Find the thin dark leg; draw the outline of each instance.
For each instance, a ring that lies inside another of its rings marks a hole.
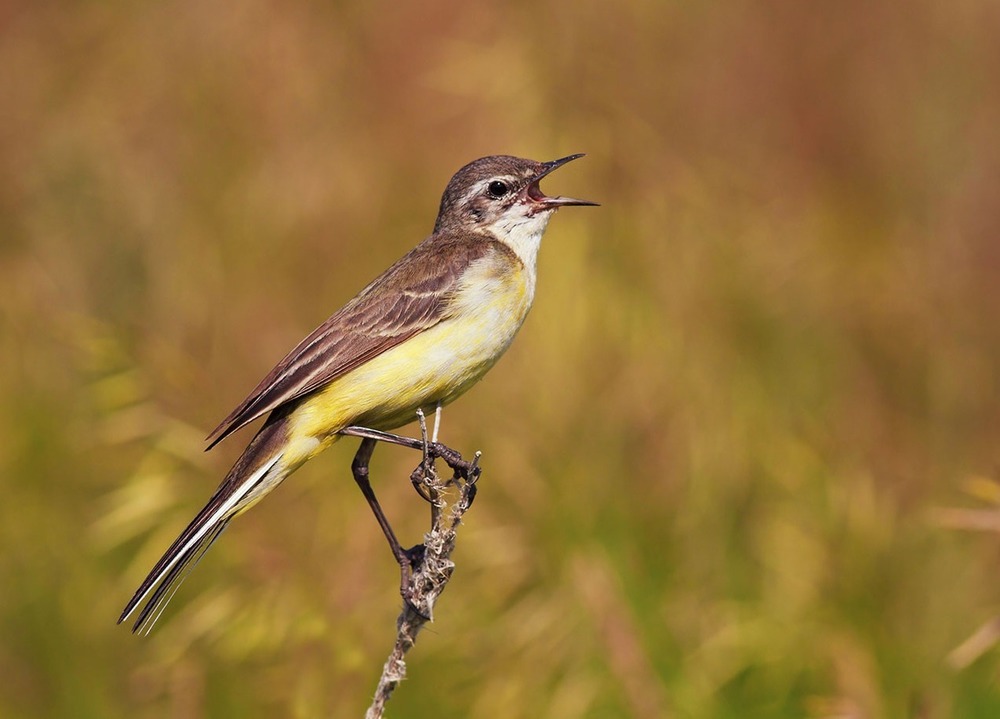
[[[402,548],[377,499],[369,481],[369,465],[377,440],[371,437],[365,437],[362,441],[352,463],[352,472],[355,480],[361,490],[374,514],[388,542],[401,571],[401,581],[400,588],[401,594],[408,604],[413,605],[409,598],[409,585],[414,565],[418,564],[423,554],[424,545],[418,545],[408,550]]]
[[[339,434],[386,442],[413,449],[423,449],[424,443],[420,440],[407,437],[391,433],[358,426],[349,426],[339,431]]]
[[[369,480],[369,463],[376,445],[376,440],[371,438],[364,438],[361,443],[352,463],[352,472],[355,480],[366,499],[378,522],[388,542],[395,558],[402,564],[406,559],[406,555],[394,533],[374,493]]]
[[[470,481],[474,481],[478,473],[473,462],[464,461],[458,452],[438,442],[433,442],[426,444],[421,440],[358,426],[349,426],[338,432],[344,435],[355,436],[363,438],[362,446],[354,462],[360,457],[365,441],[382,441],[413,449],[422,450],[426,447],[431,457],[443,459],[448,466],[456,473],[456,477]],[[370,459],[372,449],[369,449],[367,455]],[[367,469],[367,458],[364,463]]]

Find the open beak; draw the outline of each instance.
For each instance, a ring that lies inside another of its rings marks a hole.
[[[540,189],[539,184],[542,178],[546,176],[559,167],[569,162],[584,156],[582,153],[568,156],[560,159],[542,163],[542,169],[532,180],[525,191],[526,197],[540,209],[556,209],[563,206],[599,206],[596,202],[566,197],[557,196],[551,197],[544,194]]]

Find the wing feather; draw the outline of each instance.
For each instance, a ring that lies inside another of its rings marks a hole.
[[[490,237],[432,235],[366,287],[354,298],[317,328],[277,364],[237,408],[232,411],[208,437],[209,449],[233,432],[266,413],[315,391],[446,318],[450,301],[466,268],[473,262],[491,252],[506,249]]]

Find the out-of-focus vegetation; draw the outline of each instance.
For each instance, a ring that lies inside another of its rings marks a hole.
[[[483,384],[445,412],[444,439],[456,448],[484,450],[485,476],[456,557],[460,566],[389,710],[396,717],[1000,717],[998,618],[1000,614],[1000,321],[1000,12],[994,2],[803,2],[251,3],[8,3],[0,12],[0,709],[2,717],[360,717],[390,644],[398,603],[394,562],[348,471],[355,440],[335,446],[233,526],[186,583],[151,637],[138,640],[113,621],[148,567],[204,501],[248,437],[245,432],[206,456],[201,439],[295,342],[431,229],[440,193],[452,172],[471,158],[501,152],[548,159],[579,151],[589,155],[545,181],[547,190],[600,200],[603,208],[566,210],[553,220],[543,246],[537,304],[514,347]],[[427,512],[406,481],[414,456],[383,448],[374,460],[375,484],[406,540],[417,542]]]

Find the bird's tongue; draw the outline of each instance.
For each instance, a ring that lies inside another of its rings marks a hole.
[[[549,198],[541,191],[538,180],[530,184],[527,190],[527,197],[536,202],[542,201]]]

